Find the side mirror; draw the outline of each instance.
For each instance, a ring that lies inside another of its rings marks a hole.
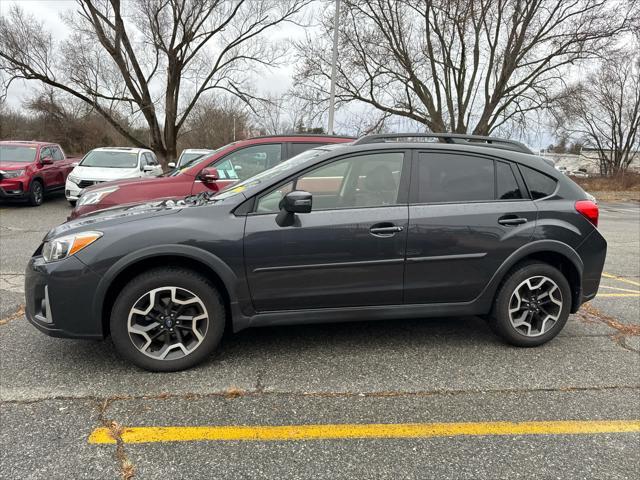
[[[53,164],[53,160],[52,157],[47,156],[41,158],[41,163],[44,165],[48,165]]]
[[[289,213],[310,213],[312,209],[312,194],[304,191],[292,191],[283,197],[279,205],[280,209]]]
[[[151,165],[144,165],[143,167],[143,171],[146,172],[153,172],[155,169],[155,167]]]
[[[220,178],[218,172],[216,168],[204,168],[200,173],[199,177],[202,182],[206,184],[211,184],[216,182]]]
[[[176,167],[176,163],[174,162],[170,162],[166,165],[170,168],[173,169]]]

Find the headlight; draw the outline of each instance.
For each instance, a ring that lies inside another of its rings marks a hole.
[[[117,185],[116,187],[112,187],[100,189],[95,190],[83,193],[80,197],[78,201],[78,206],[90,205],[98,203],[106,196],[112,193],[118,189]]]
[[[75,176],[71,174],[67,177],[68,180],[75,184],[78,184],[80,180],[80,178]]]
[[[58,261],[76,253],[93,243],[102,236],[102,232],[90,231],[66,236],[60,237],[44,243],[42,254],[45,261],[48,262]]]
[[[25,172],[24,168],[23,170],[3,171],[1,175],[5,178],[14,178],[22,176]]]

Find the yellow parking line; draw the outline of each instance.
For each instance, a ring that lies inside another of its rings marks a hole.
[[[421,438],[451,436],[537,435],[562,435],[640,432],[640,420],[610,420],[608,421],[548,421],[516,422],[438,423],[383,424],[340,424],[265,426],[178,426],[156,427],[133,427],[125,428],[120,431],[120,437],[124,443],[177,442],[192,441],[283,441],[337,439],[398,438]],[[91,434],[88,440],[90,444],[111,444],[116,443],[108,428],[96,428]]]
[[[613,290],[625,292],[636,293],[640,294],[640,291],[636,290],[627,289],[615,287],[600,285],[600,288],[608,289]]]
[[[621,282],[626,283],[637,286],[640,286],[640,282],[639,282],[621,277],[616,275],[606,273],[602,272],[602,277],[616,280]]]
[[[608,294],[599,294],[595,297],[597,298],[602,297],[640,297],[640,293],[612,293]]]

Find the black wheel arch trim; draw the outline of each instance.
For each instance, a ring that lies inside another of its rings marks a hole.
[[[103,275],[96,289],[93,304],[93,315],[102,322],[103,308],[109,289],[116,278],[126,269],[138,263],[148,259],[162,256],[183,257],[198,262],[212,270],[220,279],[224,285],[230,300],[232,310],[235,310],[235,303],[245,299],[251,301],[246,283],[239,279],[232,269],[218,257],[211,253],[199,248],[187,245],[171,244],[164,244],[146,248],[130,253],[113,264]]]
[[[562,242],[554,240],[545,239],[531,242],[523,246],[511,254],[501,265],[476,300],[480,302],[485,308],[490,309],[499,285],[500,285],[511,268],[519,262],[532,255],[539,253],[551,252],[561,255],[572,263],[578,274],[577,279],[579,283],[576,289],[579,292],[576,298],[572,298],[572,307],[571,312],[574,313],[581,304],[582,278],[584,267],[582,260],[579,255],[573,248]]]

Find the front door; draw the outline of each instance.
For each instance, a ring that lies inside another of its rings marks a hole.
[[[405,303],[451,303],[471,301],[478,296],[507,257],[530,240],[533,234],[537,213],[536,205],[529,199],[518,172],[510,163],[475,154],[432,152],[421,152],[416,155],[411,189],[410,226],[407,242],[407,258],[405,282]]]
[[[245,234],[245,258],[247,274],[254,307],[259,311],[402,304],[405,247],[408,221],[407,191],[409,162],[405,160],[405,151],[360,154],[340,159],[315,168],[265,193],[257,199],[254,213],[248,215]],[[291,190],[304,190],[313,194],[312,213],[295,215],[292,222],[281,227],[276,221],[280,199]]]

